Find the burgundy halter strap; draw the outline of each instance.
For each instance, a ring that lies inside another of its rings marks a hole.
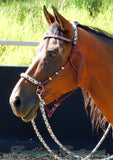
[[[44,37],[44,39],[48,38],[52,38],[59,39],[63,41],[66,41],[70,43],[73,43],[73,45],[72,49],[71,54],[66,64],[63,66],[54,74],[46,80],[43,82],[39,82],[28,75],[27,75],[24,73],[21,74],[21,78],[22,77],[34,84],[37,85],[37,89],[36,93],[37,92],[39,91],[39,87],[41,87],[40,93],[41,91],[41,96],[43,96],[43,93],[42,89],[44,89],[56,100],[54,104],[54,105],[51,110],[46,106],[44,106],[47,113],[48,117],[51,117],[55,111],[62,101],[72,94],[76,89],[76,88],[70,92],[65,96],[63,98],[59,99],[50,91],[46,88],[45,84],[52,80],[54,77],[58,76],[59,72],[61,72],[62,69],[63,71],[65,67],[70,63],[77,74],[78,74],[77,79],[78,83],[80,83],[80,76],[82,64],[82,57],[80,51],[76,48],[77,34],[77,28],[75,24],[76,23],[72,23],[74,30],[74,38],[73,40],[59,35],[53,34],[46,34]],[[73,59],[72,61],[73,55],[75,53],[79,54],[80,58],[79,69],[78,71],[77,69],[73,63]]]

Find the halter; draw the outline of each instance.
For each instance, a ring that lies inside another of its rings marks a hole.
[[[74,90],[72,91],[67,95],[63,98],[59,100],[45,87],[45,84],[52,80],[54,77],[58,76],[59,72],[65,68],[68,64],[69,63],[71,64],[73,68],[78,74],[77,80],[79,84],[80,80],[80,75],[82,63],[82,58],[81,54],[78,49],[77,51],[76,45],[77,37],[77,29],[75,24],[73,22],[72,24],[74,28],[74,38],[73,40],[68,38],[63,37],[58,35],[50,34],[46,34],[44,37],[44,39],[49,38],[54,38],[69,42],[69,43],[73,43],[73,46],[71,54],[69,58],[69,59],[65,65],[61,67],[58,71],[46,80],[43,82],[39,82],[28,75],[27,75],[24,73],[21,74],[21,77],[36,85],[37,87],[36,93],[40,101],[39,103],[42,116],[45,123],[47,129],[50,135],[57,145],[68,154],[69,154],[72,160],[72,157],[82,160],[91,160],[90,158],[93,153],[97,150],[104,140],[108,133],[111,127],[111,125],[109,124],[104,134],[99,142],[89,155],[85,157],[85,158],[78,155],[76,155],[63,146],[60,142],[56,137],[50,125],[48,120],[47,119],[45,111],[45,109],[49,117],[51,117],[54,112],[58,106],[59,106],[61,102],[71,94],[75,91]],[[54,153],[49,147],[44,140],[37,128],[34,120],[31,120],[31,122],[36,134],[40,141],[50,154],[52,154],[55,159],[60,160],[64,160]],[[56,100],[56,104],[54,104],[54,107],[50,110],[45,106],[45,102],[43,98],[43,90],[49,91],[47,92],[51,94]],[[80,57],[80,61],[79,68],[78,72],[77,69],[74,65],[72,61],[73,54],[74,54],[76,50]],[[103,160],[109,160],[113,159],[113,154],[112,156],[102,159]]]
[[[51,117],[55,111],[62,101],[72,94],[76,89],[76,88],[70,92],[65,96],[63,98],[59,99],[50,91],[45,87],[45,83],[46,85],[50,80],[51,82],[53,78],[59,75],[59,72],[63,71],[65,68],[69,63],[71,64],[73,69],[78,73],[77,78],[78,83],[80,83],[80,76],[82,64],[82,57],[80,51],[76,48],[77,38],[77,28],[75,24],[76,23],[72,23],[74,30],[74,39],[70,39],[59,35],[53,34],[48,34],[48,33],[44,35],[44,39],[51,38],[53,38],[68,42],[68,43],[72,43],[73,47],[72,45],[72,50],[70,56],[68,60],[65,64],[64,66],[63,66],[50,77],[46,80],[44,82],[40,82],[34,79],[28,75],[24,73],[21,74],[21,78],[22,77],[32,83],[36,85],[37,87],[36,94],[41,93],[39,94],[43,96],[43,90],[46,90],[55,100],[54,105],[51,110],[46,106],[44,106],[47,113],[48,117]],[[79,70],[77,70],[77,69],[73,63],[73,59],[72,61],[73,55],[76,51],[77,54],[79,54],[80,58]]]

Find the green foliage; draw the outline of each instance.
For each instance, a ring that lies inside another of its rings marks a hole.
[[[104,30],[113,34],[113,13],[112,15],[113,9],[113,1],[111,0],[59,0],[55,1],[51,0],[1,0],[0,3],[0,39],[3,40],[8,40],[29,41],[42,41],[43,35],[47,31],[48,27],[48,25],[43,14],[43,5],[46,5],[47,9],[51,12],[52,12],[51,5],[54,5],[62,15],[71,21],[77,21],[80,23],[96,27],[98,27]],[[0,64],[15,65],[29,65],[32,61],[35,55],[35,51],[36,47],[10,46],[6,46],[0,45]]]
[[[94,17],[97,16],[100,11],[100,10],[102,6],[102,0],[94,0],[90,1],[87,1],[86,9],[89,11],[90,15],[90,16]]]

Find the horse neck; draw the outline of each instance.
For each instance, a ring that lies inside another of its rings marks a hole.
[[[108,45],[103,41],[100,39],[99,39],[90,33],[80,28],[78,28],[78,41],[77,46],[79,49],[82,55],[83,63],[82,61],[81,80],[80,87],[87,89],[93,99],[95,103],[100,109],[103,113],[108,119],[111,119],[112,114],[108,114],[108,111],[113,113],[113,89],[113,48]],[[113,123],[113,117],[112,119],[112,125]],[[105,108],[106,105],[106,110]]]

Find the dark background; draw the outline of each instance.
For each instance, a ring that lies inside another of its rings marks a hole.
[[[79,150],[83,149],[88,150],[92,150],[98,142],[102,136],[104,131],[100,130],[99,129],[99,134],[94,133],[92,130],[89,116],[87,116],[84,108],[84,104],[81,90],[77,89],[71,96],[67,98],[55,112],[52,117],[53,118],[49,118],[49,121],[56,136],[61,142],[63,145],[68,146],[73,149],[75,150]],[[42,147],[42,145],[37,138],[32,127],[31,123],[26,123],[21,120],[21,118],[16,118],[18,117],[14,116],[9,104],[9,98],[12,90],[14,86],[20,77],[20,73],[25,71],[28,67],[12,66],[0,66],[0,152],[9,152],[16,146],[23,146],[27,149],[32,149],[36,147]],[[58,149],[54,142],[51,139],[47,131],[46,130],[44,123],[41,117],[40,111],[38,111],[38,115],[36,121],[39,130],[43,137],[46,141],[48,145],[55,149]],[[112,130],[110,132],[102,145],[99,149],[99,150],[103,150],[107,153],[113,153],[113,152]]]

